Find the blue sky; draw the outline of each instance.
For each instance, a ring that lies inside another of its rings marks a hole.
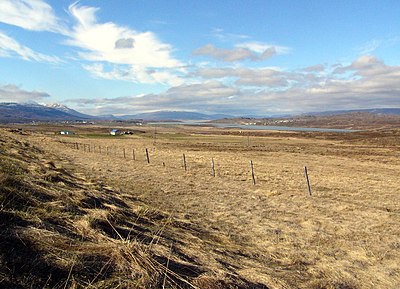
[[[115,0],[111,1],[23,0],[0,0],[0,101],[51,103],[61,103],[90,114],[131,114],[160,110],[177,110],[262,116],[342,109],[400,107],[400,1],[257,1],[173,1]]]

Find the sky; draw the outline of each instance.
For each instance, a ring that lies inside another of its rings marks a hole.
[[[0,0],[0,102],[15,102],[60,103],[84,113],[95,115],[125,115],[162,110],[177,111],[191,111],[211,114],[220,113],[238,116],[267,116],[335,110],[400,107],[400,1],[321,0],[229,0],[167,0],[83,0],[79,1],[59,0]]]

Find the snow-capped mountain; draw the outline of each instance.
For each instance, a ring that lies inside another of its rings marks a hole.
[[[48,106],[42,105],[35,103],[0,103],[0,122],[19,122],[42,121],[54,121],[77,120],[85,120],[94,119],[94,117],[80,113],[67,107],[61,105],[53,106]]]
[[[95,117],[85,114],[81,113],[66,106],[62,104],[57,103],[54,103],[50,104],[45,104],[46,107],[58,110],[64,112],[68,114],[79,118],[83,118],[88,119],[93,118]]]

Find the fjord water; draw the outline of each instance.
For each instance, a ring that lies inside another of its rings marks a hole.
[[[184,121],[182,122],[152,122],[148,124],[153,125],[179,125],[202,126],[210,126],[220,128],[236,128],[246,130],[263,130],[286,131],[294,131],[315,132],[332,132],[339,133],[356,132],[360,130],[340,129],[321,128],[309,127],[299,127],[277,126],[251,125],[237,124],[213,123],[189,121]]]

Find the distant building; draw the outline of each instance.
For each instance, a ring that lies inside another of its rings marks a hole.
[[[63,135],[73,135],[76,133],[69,131],[60,131],[60,134]]]
[[[110,135],[119,135],[122,133],[117,129],[113,129],[112,131],[111,129]]]

